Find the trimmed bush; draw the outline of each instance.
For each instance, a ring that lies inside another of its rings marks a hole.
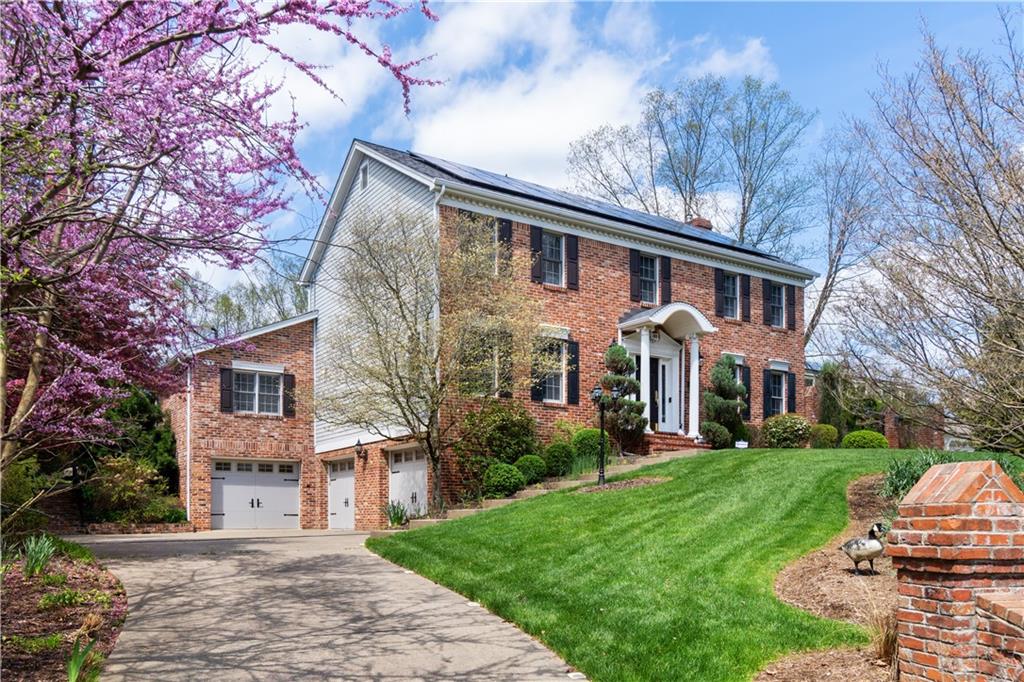
[[[523,474],[526,484],[529,485],[536,483],[542,480],[546,474],[547,470],[547,466],[544,460],[540,457],[536,455],[527,455],[517,460],[514,465]]]
[[[576,452],[576,458],[583,461],[592,462],[596,465],[600,457],[601,441],[600,430],[596,428],[585,428],[580,430],[574,435],[572,444]],[[610,458],[612,454],[611,441],[606,431],[605,434],[605,454],[606,458]]]
[[[747,433],[748,447],[751,448],[759,448],[763,447],[763,441],[760,427],[752,424],[746,424]]]
[[[501,498],[511,496],[526,486],[526,481],[519,469],[512,465],[499,462],[495,462],[485,471],[483,479],[483,492],[485,497],[492,498]]]
[[[811,447],[816,448],[834,448],[838,441],[838,431],[832,424],[823,424],[819,423],[811,427],[810,436]]]
[[[508,404],[491,399],[483,401],[479,411],[467,414],[464,423],[465,434],[458,448],[460,456],[492,457],[501,462],[511,465],[521,457],[537,453],[540,449],[536,434],[536,420],[523,405],[516,403]]]
[[[710,421],[701,422],[701,434],[706,441],[710,444],[713,449],[723,449],[731,447],[732,443],[732,436],[726,427],[716,422]]]
[[[888,448],[889,444],[885,436],[878,432],[870,430],[860,430],[850,432],[843,438],[841,448],[866,449],[875,449]]]
[[[764,447],[773,448],[803,448],[807,443],[810,436],[811,426],[805,418],[797,414],[790,413],[772,416],[763,423],[761,435]]]
[[[568,442],[557,441],[550,444],[547,448],[544,454],[546,465],[547,474],[553,476],[564,476],[568,474],[576,457],[576,451],[572,444]]]

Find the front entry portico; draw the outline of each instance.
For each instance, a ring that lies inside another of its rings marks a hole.
[[[673,432],[693,438],[699,437],[699,414],[700,336],[717,331],[700,311],[689,304],[678,302],[654,308],[632,311],[621,318],[618,326],[620,343],[638,359],[638,373],[641,386],[641,399],[646,403],[645,415],[648,419],[648,431]]]

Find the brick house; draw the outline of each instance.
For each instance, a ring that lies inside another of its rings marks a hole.
[[[804,392],[803,295],[815,273],[717,234],[709,221],[698,218],[686,223],[634,211],[432,157],[355,140],[350,149],[301,274],[315,312],[244,335],[250,350],[204,349],[187,392],[166,399],[179,439],[179,459],[189,484],[182,497],[198,527],[249,524],[271,499],[274,509],[289,505],[288,525],[371,529],[384,525],[383,505],[392,498],[421,509],[427,498],[428,469],[425,456],[399,439],[389,441],[310,413],[314,395],[336,395],[343,389],[325,368],[326,340],[342,319],[341,303],[324,273],[341,257],[347,226],[365,211],[401,210],[445,229],[462,211],[493,219],[497,238],[529,257],[530,269],[516,275],[529,278],[543,307],[545,327],[564,357],[563,371],[544,378],[529,391],[515,395],[537,419],[544,437],[558,420],[592,423],[595,410],[586,396],[604,373],[603,354],[610,343],[619,342],[634,354],[650,426],[644,449],[691,447],[699,437],[700,397],[716,359],[728,353],[738,361],[737,380],[746,385],[751,400],[744,418],[757,425],[767,416],[787,412],[807,414],[810,406]],[[287,470],[269,472],[271,460]],[[284,414],[285,402],[295,405],[291,414]]]

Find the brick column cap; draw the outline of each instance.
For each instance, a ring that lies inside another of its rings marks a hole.
[[[977,502],[1024,503],[1024,494],[994,460],[951,463],[933,466],[926,473],[900,502],[901,512],[903,507],[970,505]],[[955,515],[960,509],[938,510],[941,513],[927,515]]]

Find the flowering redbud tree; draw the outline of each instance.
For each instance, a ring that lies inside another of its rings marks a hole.
[[[419,61],[399,62],[387,47],[375,48],[355,34],[354,21],[387,21],[412,9],[433,20],[425,3],[411,7],[384,0],[163,0],[159,2],[26,0],[5,5],[0,17],[0,114],[3,308],[0,330],[0,422],[3,436],[2,467],[41,449],[56,450],[111,435],[103,414],[128,383],[158,391],[172,386],[178,375],[166,363],[188,338],[198,337],[183,311],[182,298],[190,267],[209,262],[236,268],[251,260],[265,243],[260,222],[286,206],[285,181],[297,181],[307,191],[316,193],[313,177],[300,165],[293,142],[301,126],[296,116],[275,121],[269,106],[280,85],[267,83],[253,54],[274,54],[325,88],[314,64],[304,62],[274,44],[280,28],[302,24],[320,33],[320,39],[346,41],[391,72],[402,91],[407,112],[412,87],[433,83],[412,75]]]

